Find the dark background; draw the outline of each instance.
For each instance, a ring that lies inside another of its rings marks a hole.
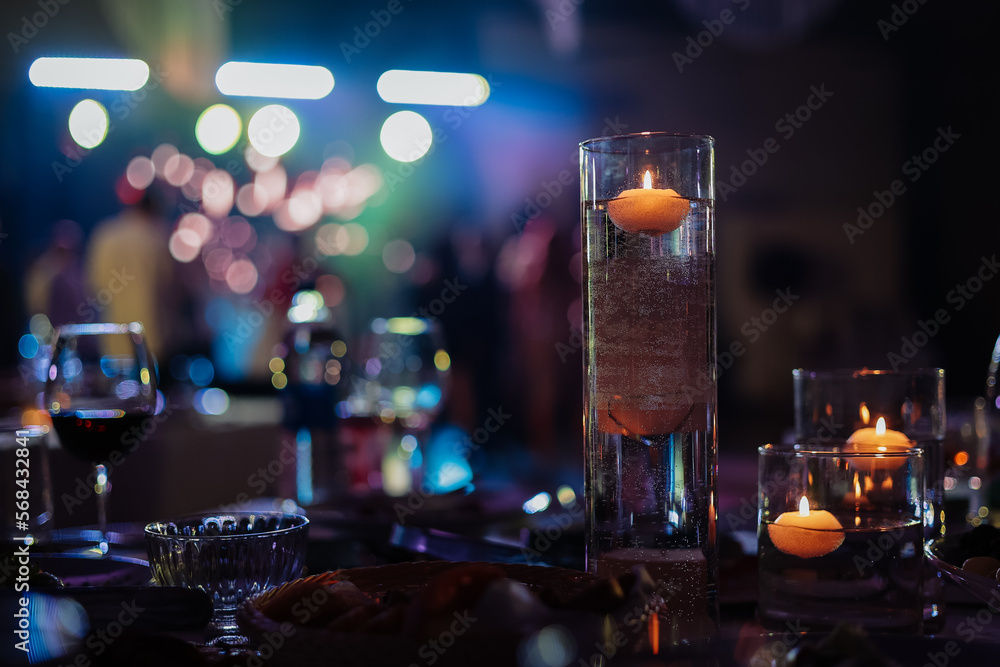
[[[989,281],[959,310],[948,292],[967,282],[998,249],[996,175],[998,104],[994,31],[1000,12],[994,2],[729,1],[437,3],[402,0],[403,9],[348,63],[342,48],[385,2],[146,2],[71,0],[15,52],[10,39],[40,7],[20,0],[3,4],[0,130],[0,293],[3,299],[0,356],[7,374],[5,403],[32,401],[15,370],[17,339],[28,330],[22,295],[25,267],[46,248],[53,223],[67,217],[88,229],[121,209],[112,186],[130,159],[168,140],[195,157],[194,120],[207,105],[226,100],[246,118],[267,100],[222,97],[212,84],[218,64],[233,59],[325,65],[336,77],[335,90],[323,100],[288,102],[301,119],[304,133],[284,162],[290,174],[317,168],[328,151],[349,143],[355,161],[398,173],[399,165],[382,153],[377,137],[384,118],[403,106],[383,103],[374,92],[378,75],[391,68],[477,72],[492,81],[492,97],[474,110],[415,106],[445,138],[412,172],[355,221],[370,228],[371,245],[359,258],[336,258],[326,269],[344,277],[348,290],[345,329],[388,311],[408,314],[433,300],[452,276],[470,287],[441,317],[454,359],[458,403],[447,417],[471,431],[492,405],[514,414],[506,436],[550,457],[577,466],[580,448],[580,354],[571,327],[577,325],[579,225],[576,144],[598,134],[652,130],[712,134],[716,140],[719,351],[740,340],[748,349],[720,377],[720,447],[743,451],[780,436],[790,421],[792,367],[884,367],[940,308],[950,318],[903,367],[946,367],[949,397],[962,408],[983,391],[989,355],[1000,330],[1000,281]],[[45,54],[140,57],[167,74],[116,126],[107,139],[60,181],[51,164],[65,161],[67,113],[84,96],[112,105],[122,94],[33,88],[26,75],[32,60]],[[421,276],[389,274],[380,263],[381,248],[390,238],[406,238],[418,253]],[[905,192],[853,243],[844,230],[898,178]],[[903,165],[949,129],[959,137],[915,182]],[[771,137],[779,148],[723,201],[721,184]],[[521,233],[514,221],[567,169],[574,179]],[[777,123],[808,101],[813,87],[833,93],[793,134]],[[777,289],[798,297],[766,330],[754,324],[773,303]],[[258,391],[267,383],[253,376],[228,378],[230,391]],[[526,282],[511,258],[534,252],[536,277]],[[726,9],[736,18],[710,41],[703,21],[716,22]],[[259,238],[281,239],[272,220],[253,219]],[[194,336],[175,349],[180,354],[209,348],[211,342]],[[198,331],[198,311],[178,314],[179,325]],[[303,254],[311,243],[308,232],[293,242]],[[686,48],[693,61],[677,63]]]

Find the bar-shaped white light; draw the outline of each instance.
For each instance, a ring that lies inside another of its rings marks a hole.
[[[314,66],[231,61],[222,65],[216,75],[216,84],[220,92],[226,95],[237,96],[263,97],[297,99],[320,99],[328,95],[334,87],[334,78],[331,72],[324,67]]]
[[[134,91],[145,85],[149,77],[149,67],[144,61],[133,59],[56,57],[43,57],[35,60],[29,68],[29,79],[36,87],[45,87]]]
[[[466,73],[399,70],[389,70],[381,75],[377,83],[377,91],[383,100],[390,103],[459,106],[479,106],[489,98],[490,90],[488,82],[481,75]]]

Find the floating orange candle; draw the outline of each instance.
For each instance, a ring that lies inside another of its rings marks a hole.
[[[843,525],[829,512],[824,510],[810,510],[807,498],[803,496],[799,502],[799,512],[786,512],[779,515],[775,522],[768,525],[768,534],[774,546],[784,553],[804,558],[813,558],[828,554],[836,550],[844,541]]]
[[[861,428],[853,433],[848,439],[844,451],[857,453],[872,454],[904,452],[910,449],[913,443],[907,436],[900,432],[886,428],[885,418],[879,417],[874,428],[870,427]],[[892,470],[900,467],[906,461],[905,457],[898,457],[888,456],[870,460],[871,473],[877,470]]]
[[[672,189],[652,189],[651,172],[646,170],[642,189],[627,189],[617,197],[608,201],[608,213],[612,221],[622,230],[632,233],[642,233],[654,235],[669,233],[677,229],[690,210],[690,202]]]

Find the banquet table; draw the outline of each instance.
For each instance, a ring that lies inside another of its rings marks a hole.
[[[518,563],[540,568],[583,569],[583,517],[554,502],[547,510],[528,515],[522,508],[522,501],[537,490],[534,486],[483,483],[472,493],[425,499],[418,513],[400,515],[394,510],[399,500],[373,495],[330,505],[304,508],[311,521],[306,567],[309,573],[441,560]],[[144,522],[166,515],[219,509],[219,498],[242,492],[255,465],[246,459],[266,460],[275,434],[261,425],[200,430],[197,439],[176,423],[170,423],[123,467],[115,500],[124,510],[114,515],[128,518],[111,526],[116,539],[110,553],[122,562],[124,580],[113,571],[86,583],[112,591],[120,585],[143,586],[150,583],[142,532]],[[801,644],[818,641],[822,633],[765,633],[755,618],[757,595],[756,532],[756,453],[722,452],[720,458],[719,534],[721,623],[718,640],[700,650],[680,649],[679,655],[665,649],[660,655],[616,656],[610,664],[634,665],[665,664],[767,665],[762,648],[780,641],[782,655]],[[243,648],[205,647],[201,630],[193,612],[178,611],[168,623],[125,626],[114,642],[91,641],[83,647],[42,664],[67,665],[135,664],[138,655],[144,664],[252,665],[256,654]],[[1000,623],[993,623],[995,613],[981,601],[949,582],[945,629],[933,636],[870,635],[871,641],[882,653],[904,665],[972,664],[974,660],[990,660],[1000,648]],[[230,475],[207,472],[202,466],[186,466],[182,450],[203,445],[206,440],[236,462]],[[60,516],[54,544],[34,544],[32,553],[40,558],[81,546],[69,537],[78,534],[87,516],[82,512],[72,517]],[[556,534],[549,548],[533,557],[522,548],[568,515],[573,523]],[[72,463],[53,453],[54,483],[59,490],[73,477]],[[184,488],[192,491],[159,498],[154,492],[183,475],[189,476]],[[140,471],[166,465],[166,472],[145,489],[151,494],[144,499]],[[273,495],[255,496],[248,509],[272,509],[281,501]],[[570,664],[607,664],[606,656],[591,662],[591,652],[582,650]],[[333,656],[315,664],[341,664]],[[217,488],[205,488],[214,479]],[[416,658],[414,664],[432,664]]]

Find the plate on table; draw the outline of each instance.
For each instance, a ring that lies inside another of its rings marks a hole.
[[[78,554],[32,553],[30,557],[31,564],[56,577],[67,587],[147,586],[152,584],[152,577],[147,561],[136,558],[120,556],[90,556]]]
[[[536,631],[534,624],[538,618],[550,619],[554,613],[570,619],[568,632],[586,631],[588,639],[599,632],[603,616],[589,611],[547,605],[542,601],[580,599],[574,596],[591,589],[601,578],[579,570],[518,564],[427,561],[347,569],[314,575],[273,588],[243,603],[236,620],[255,644],[280,635],[287,638],[268,663],[274,667],[321,663],[335,654],[341,667],[421,664],[454,665],[517,665],[519,644]],[[339,582],[351,582],[370,600],[380,604],[374,623],[359,630],[343,630],[340,621],[355,610],[334,617],[334,627],[296,624],[310,622],[305,612],[311,604],[325,604],[327,587],[343,585]],[[491,580],[495,587],[480,588],[476,595],[446,576],[451,569],[494,568],[502,569],[502,579]],[[448,585],[425,588],[429,581],[443,574]],[[399,623],[382,625],[379,619],[395,611]],[[518,583],[533,591],[546,591],[541,595],[528,595]],[[628,597],[622,605],[631,610],[635,602]],[[593,640],[578,645],[590,650]],[[517,589],[518,595],[510,595],[509,588]],[[460,611],[451,612],[453,602]]]
[[[992,530],[996,532],[996,539],[1000,540],[1000,529],[985,525],[962,533],[950,534],[938,539],[925,547],[925,555],[935,567],[956,584],[982,602],[996,604],[1000,599],[1000,580],[964,570],[960,564],[970,557],[991,555],[990,539]]]

